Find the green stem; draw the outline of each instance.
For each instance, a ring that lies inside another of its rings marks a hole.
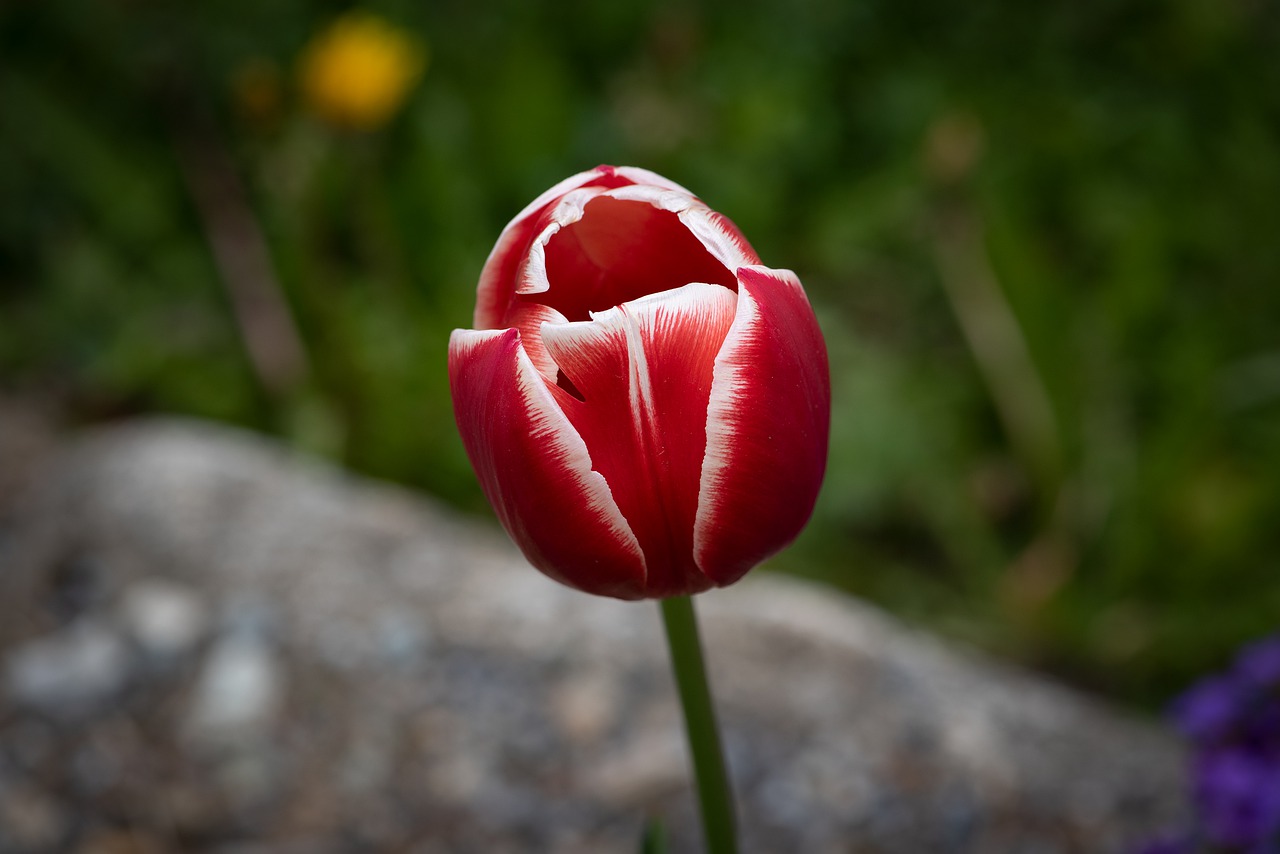
[[[707,679],[692,600],[688,597],[661,599],[661,608],[670,650],[673,670],[681,700],[699,797],[705,835],[709,854],[735,854],[737,849],[733,801]]]

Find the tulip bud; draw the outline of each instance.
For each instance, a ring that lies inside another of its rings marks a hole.
[[[827,460],[830,402],[827,354],[818,324],[799,281],[791,271],[766,268],[733,223],[669,180],[641,169],[603,166],[565,180],[535,200],[505,228],[481,272],[473,330],[455,330],[450,340],[449,369],[456,420],[469,457],[498,518],[531,563],[550,577],[586,592],[626,599],[688,595],[731,583],[794,539],[812,512]]]

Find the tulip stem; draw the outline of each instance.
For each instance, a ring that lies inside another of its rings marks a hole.
[[[691,597],[672,597],[660,601],[675,678],[683,709],[708,850],[709,854],[734,854],[737,850],[733,800],[707,678],[693,603]]]

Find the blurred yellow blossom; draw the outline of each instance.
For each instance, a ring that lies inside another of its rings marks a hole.
[[[308,104],[321,118],[339,127],[361,130],[371,130],[383,125],[399,107],[425,67],[426,49],[409,34],[371,13],[356,11],[345,14],[313,38],[304,51],[300,66],[301,85]]]

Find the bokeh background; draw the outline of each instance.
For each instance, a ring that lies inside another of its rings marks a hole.
[[[795,268],[807,286],[831,345],[835,405],[830,470],[812,526],[767,569],[816,577],[944,634],[1148,709],[1280,622],[1280,7],[1255,0],[1118,0],[1108,4],[806,0],[802,2],[381,2],[358,8],[301,0],[183,4],[150,0],[19,0],[0,6],[0,395],[52,412],[65,429],[161,411],[245,424],[366,474],[422,488],[476,514],[488,513],[454,431],[444,369],[449,331],[470,324],[475,279],[501,227],[530,199],[565,176],[600,163],[643,165],[686,185],[738,223],[768,265]]]

